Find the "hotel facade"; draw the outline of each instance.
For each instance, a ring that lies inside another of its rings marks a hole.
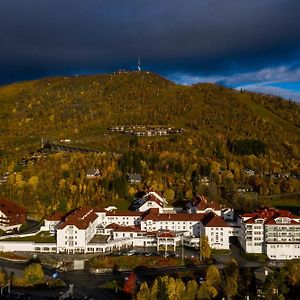
[[[264,253],[272,260],[283,260],[300,258],[300,216],[296,216],[287,211],[265,208],[257,211],[236,216],[231,208],[222,208],[216,203],[207,201],[206,197],[199,197],[188,203],[187,207],[183,210],[168,207],[166,200],[155,192],[149,192],[139,203],[139,207],[134,211],[121,211],[112,206],[105,209],[97,209],[89,207],[79,208],[68,214],[57,212],[44,220],[44,224],[40,229],[39,234],[46,233],[55,237],[55,243],[39,243],[30,241],[31,234],[27,235],[29,241],[18,241],[13,234],[13,240],[6,236],[0,237],[0,251],[25,251],[63,253],[69,254],[82,253],[101,253],[115,251],[125,248],[136,247],[156,247],[158,251],[163,249],[174,250],[179,246],[186,246],[199,249],[200,236],[206,235],[210,246],[215,249],[230,249],[231,237],[238,239],[241,246],[247,253]]]

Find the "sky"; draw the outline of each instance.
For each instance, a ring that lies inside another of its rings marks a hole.
[[[213,82],[227,86],[277,95],[300,102],[300,0],[146,0],[0,0],[0,85],[17,81],[34,79],[51,76],[105,73],[121,69],[136,70],[138,57],[140,57],[142,69],[158,73],[180,84],[191,84],[199,82]]]

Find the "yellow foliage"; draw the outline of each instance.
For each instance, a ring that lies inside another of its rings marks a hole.
[[[129,195],[135,195],[137,191],[133,186],[130,186],[128,190]]]
[[[68,163],[64,163],[61,165],[61,169],[65,171],[67,171],[71,168],[70,167]]]
[[[38,185],[39,181],[39,180],[38,176],[33,176],[29,179],[28,184],[30,185],[34,188],[32,189],[36,189]]]

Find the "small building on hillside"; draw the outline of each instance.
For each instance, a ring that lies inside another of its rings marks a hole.
[[[140,174],[136,173],[131,173],[133,174],[128,174],[128,181],[132,184],[140,183],[142,179]]]
[[[86,176],[88,178],[96,178],[100,176],[100,172],[98,168],[91,168],[87,171]]]
[[[4,199],[0,199],[0,229],[4,231],[20,230],[19,229],[26,221],[26,211],[24,207],[12,201]]]

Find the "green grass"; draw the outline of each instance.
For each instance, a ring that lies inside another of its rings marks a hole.
[[[231,250],[225,249],[212,249],[212,255],[227,255],[231,254]]]
[[[247,253],[241,252],[241,256],[248,260],[255,261],[267,261],[268,259],[267,255],[266,254],[258,253]]]
[[[56,243],[56,238],[48,232],[41,232],[33,236],[17,237],[12,237],[5,239],[1,240],[4,241],[31,241],[37,243]]]

